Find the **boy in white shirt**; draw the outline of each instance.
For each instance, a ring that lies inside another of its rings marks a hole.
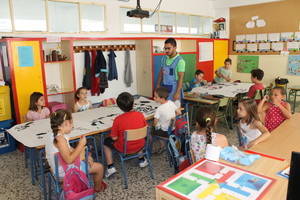
[[[168,130],[171,124],[171,119],[175,119],[176,115],[180,114],[180,108],[177,107],[173,101],[169,100],[167,100],[169,93],[168,94],[168,89],[163,87],[160,87],[155,90],[154,95],[154,100],[159,103],[161,104],[157,109],[154,116],[154,124],[155,128],[154,135],[167,138],[169,137],[168,132]],[[160,147],[164,147],[162,141]]]

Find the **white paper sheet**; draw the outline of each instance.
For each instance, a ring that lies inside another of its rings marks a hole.
[[[213,144],[207,144],[206,149],[206,151],[205,158],[211,160],[215,161],[219,161],[219,160],[221,149],[220,147],[212,145]]]
[[[244,52],[246,49],[246,44],[235,44],[235,51],[240,52]]]
[[[284,32],[280,34],[280,40],[283,41],[290,41],[294,39],[294,33],[292,32]]]
[[[300,46],[300,42],[287,42],[287,49],[290,51],[298,51]]]
[[[246,37],[246,41],[249,42],[256,42],[256,34],[247,34]]]
[[[266,51],[270,51],[271,46],[270,43],[259,43],[259,48],[258,46],[259,51],[266,52]]]
[[[2,46],[2,50],[1,48],[2,52],[3,64],[4,67],[8,67],[8,58],[6,46]]]
[[[208,61],[212,61],[213,59],[213,42],[199,42],[199,62]]]
[[[244,35],[236,35],[236,42],[245,42],[246,40],[246,36]]]
[[[275,42],[281,41],[280,40],[280,33],[269,33],[268,36],[268,41]]]
[[[267,42],[268,40],[268,34],[257,34],[256,39],[257,42]]]
[[[258,50],[258,46],[255,42],[255,44],[247,44],[247,51],[252,52],[256,52]]]
[[[271,43],[271,50],[276,51],[282,51],[284,47],[284,43],[283,42],[280,42],[276,43]]]
[[[296,41],[300,41],[300,32],[295,32],[294,39]]]

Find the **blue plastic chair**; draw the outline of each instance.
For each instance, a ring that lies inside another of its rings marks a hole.
[[[126,171],[125,166],[125,161],[142,157],[146,157],[146,158],[148,162],[148,166],[151,178],[154,179],[153,170],[150,154],[149,150],[150,140],[150,128],[147,126],[144,127],[139,129],[127,130],[124,133],[124,147],[123,152],[120,152],[115,149],[115,152],[120,156],[122,174],[124,182],[124,188],[127,189],[128,187],[128,180]],[[142,149],[135,153],[129,154],[127,154],[127,142],[132,141],[138,140],[141,139],[146,139],[146,143],[144,147]]]

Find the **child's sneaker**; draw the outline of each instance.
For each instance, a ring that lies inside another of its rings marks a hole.
[[[117,172],[116,168],[114,167],[110,167],[112,168],[108,168],[106,171],[105,176],[107,178],[111,176],[112,175]]]
[[[148,164],[148,163],[147,159],[145,159],[139,163],[139,166],[142,168],[146,167]]]

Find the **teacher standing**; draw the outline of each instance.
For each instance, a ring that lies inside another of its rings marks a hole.
[[[165,40],[164,49],[166,56],[163,57],[161,61],[161,65],[159,74],[156,87],[158,88],[158,87],[162,86],[167,88],[169,92],[169,96],[168,99],[174,101],[177,106],[180,106],[180,100],[182,97],[182,89],[183,81],[185,70],[185,62],[183,59],[176,50],[177,46],[176,40],[173,38],[167,38],[169,39]]]

